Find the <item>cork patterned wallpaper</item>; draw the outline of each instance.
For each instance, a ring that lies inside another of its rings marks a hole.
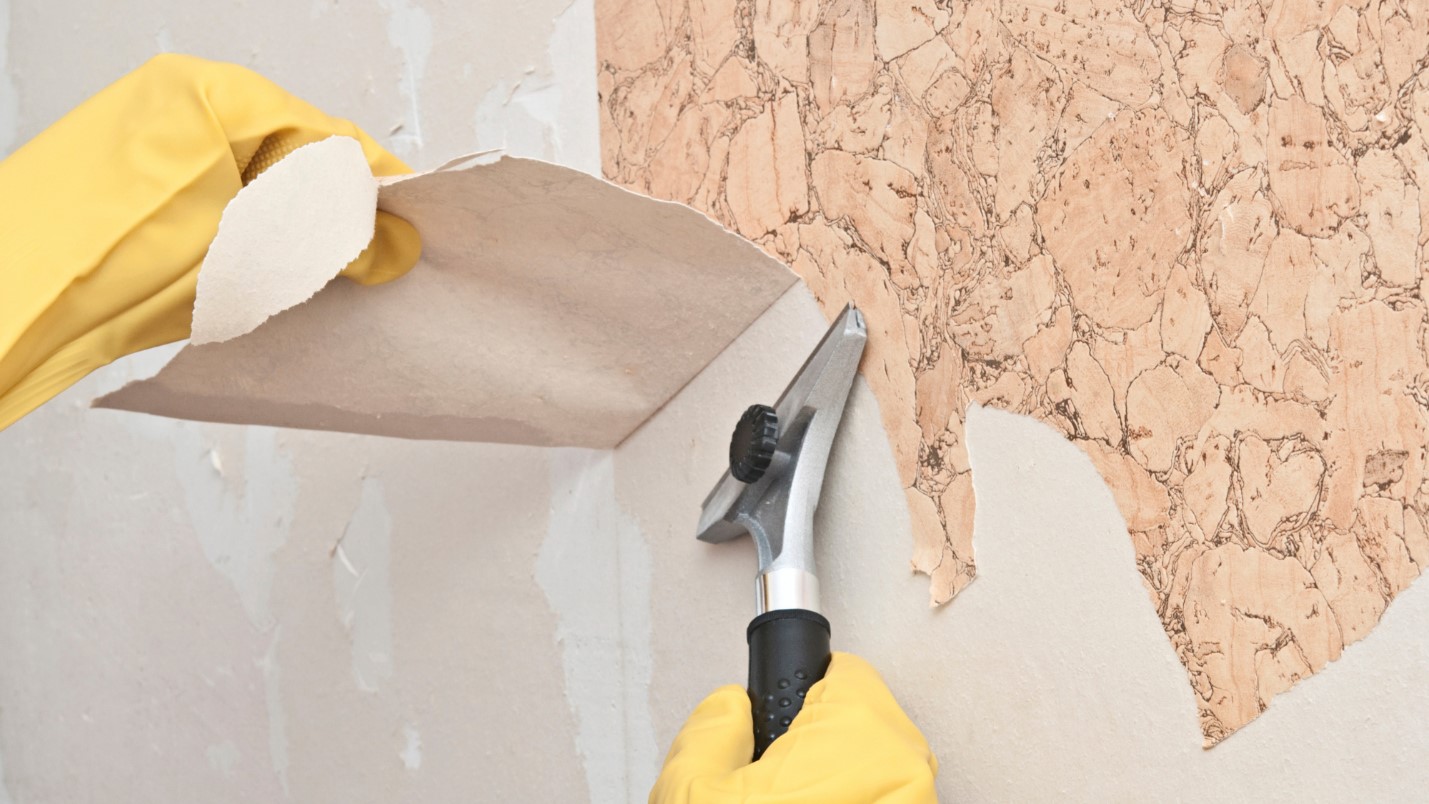
[[[899,0],[597,0],[603,172],[635,190],[697,206],[793,266],[830,314],[851,299],[865,310],[873,332],[863,371],[878,397],[914,522],[913,568],[930,576],[933,604],[945,603],[974,578],[973,493],[962,425],[973,401],[1040,418],[1080,445],[1105,478],[1125,518],[1146,588],[1195,691],[1207,747],[1256,717],[1273,697],[1324,666],[1369,631],[1429,558],[1425,474],[1429,395],[1423,269],[1429,159],[1429,2],[1006,0],[976,3]]]

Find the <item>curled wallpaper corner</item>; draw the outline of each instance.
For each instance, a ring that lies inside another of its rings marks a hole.
[[[270,182],[249,193],[248,204],[230,209],[229,231],[260,237],[311,239],[300,251],[243,243],[237,251],[273,261],[260,272],[241,267],[253,286],[219,297],[240,308],[225,316],[244,323],[282,309],[247,333],[220,343],[189,344],[153,378],[134,382],[96,401],[94,406],[206,421],[297,427],[415,438],[594,447],[614,447],[667,401],[797,280],[788,268],[693,208],[632,193],[597,177],[537,160],[460,158],[434,171],[379,183],[376,207],[408,220],[423,236],[423,257],[406,277],[375,287],[336,281],[289,310],[303,283],[276,279],[290,270],[313,282],[349,251],[359,216],[370,230],[374,210],[343,198],[346,218],[334,228],[307,229],[306,218],[281,214],[329,201],[330,188],[373,182],[366,164],[329,156],[326,174],[306,183]],[[288,227],[278,236],[258,226],[260,215],[266,226]]]
[[[351,138],[336,136],[298,148],[246,185],[227,206],[198,276],[190,342],[196,345],[221,342],[249,333],[269,317],[310,299],[359,255],[373,238],[379,185],[371,174],[360,143]]]

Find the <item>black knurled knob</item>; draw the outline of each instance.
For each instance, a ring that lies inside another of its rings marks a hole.
[[[729,451],[730,471],[734,478],[745,483],[753,483],[761,478],[770,465],[777,449],[778,439],[778,417],[776,411],[767,405],[756,404],[749,407],[742,415],[731,438]]]

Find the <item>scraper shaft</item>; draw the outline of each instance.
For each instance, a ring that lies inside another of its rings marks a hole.
[[[757,615],[746,630],[750,653],[749,690],[755,722],[755,759],[791,725],[810,687],[824,675],[830,659],[830,625],[820,612],[819,587],[814,564],[813,523],[830,451],[867,338],[863,316],[851,305],[844,309],[774,406],[751,406],[738,423],[730,447],[730,466],[704,503],[697,537],[708,542],[724,542],[748,533],[756,544],[760,568],[756,583]]]

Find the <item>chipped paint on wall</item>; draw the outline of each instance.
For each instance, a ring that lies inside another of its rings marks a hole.
[[[553,132],[560,146],[551,158],[561,164],[599,176],[600,162],[598,138],[580,135],[584,132],[597,131],[599,126],[599,102],[595,68],[596,60],[595,13],[592,1],[572,3],[554,19],[548,56],[550,62],[552,83],[563,90]]]
[[[401,731],[402,745],[399,755],[405,769],[409,771],[416,771],[420,769],[422,762],[422,744],[420,732],[413,726],[409,724],[403,726]]]
[[[389,41],[403,56],[403,70],[399,83],[402,95],[408,103],[408,110],[403,122],[390,133],[389,141],[399,156],[410,158],[423,149],[421,89],[433,43],[433,27],[430,13],[410,0],[379,0],[379,5],[388,14],[387,31]]]
[[[376,692],[382,682],[393,673],[390,563],[392,522],[386,506],[380,481],[371,476],[363,479],[360,500],[341,538],[333,547],[332,570],[338,617],[350,637],[352,672],[357,688],[367,692]]]
[[[184,492],[184,510],[210,564],[233,585],[254,628],[264,633],[276,625],[269,602],[275,572],[274,555],[287,540],[299,486],[290,460],[279,445],[277,431],[265,427],[225,432],[220,442],[210,444],[196,427],[181,428],[174,454],[174,473]]]
[[[552,497],[548,532],[537,559],[535,578],[559,618],[555,639],[560,646],[566,682],[565,695],[577,720],[576,746],[581,755],[592,799],[611,802],[632,796],[646,779],[652,779],[659,757],[653,734],[648,694],[650,679],[650,569],[648,549],[636,524],[616,501],[613,456],[610,451],[556,449],[551,467]]]
[[[543,159],[599,175],[599,148],[590,137],[562,137],[562,132],[589,131],[598,125],[597,88],[595,78],[595,39],[593,7],[588,3],[574,3],[555,17],[546,65],[528,67],[520,78],[498,82],[478,103],[474,117],[476,140],[479,148],[500,148],[510,155]]]
[[[561,100],[561,89],[547,77],[533,72],[514,82],[501,82],[491,89],[477,106],[474,115],[476,139],[481,149],[498,148],[511,155],[554,161],[562,146],[555,128]]]

